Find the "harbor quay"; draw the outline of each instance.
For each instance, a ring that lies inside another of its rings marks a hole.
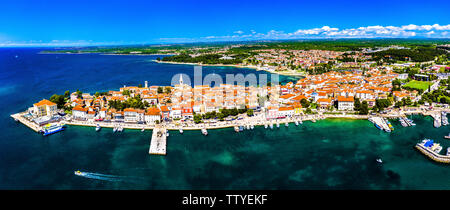
[[[429,158],[437,162],[444,163],[450,163],[450,147],[446,149],[448,150],[447,151],[446,155],[443,155],[439,153],[442,149],[442,148],[438,143],[434,143],[433,140],[427,139],[426,139],[421,142],[417,143],[415,147],[417,149],[423,154]]]

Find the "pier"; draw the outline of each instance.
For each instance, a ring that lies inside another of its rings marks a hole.
[[[441,119],[441,113],[439,112],[437,113],[432,113],[431,115],[434,119],[434,124],[433,122],[434,127],[438,128],[441,127],[442,120]]]
[[[40,126],[39,126],[35,123],[28,120],[22,116],[24,114],[22,113],[18,113],[11,115],[12,118],[30,128],[36,132],[39,132],[41,130]]]
[[[149,154],[162,155],[166,155],[166,147],[167,137],[166,133],[168,132],[167,129],[166,129],[162,127],[155,127],[152,132],[152,136],[150,144],[149,153]]]
[[[450,155],[442,155],[434,151],[429,148],[426,147],[423,142],[421,143],[416,144],[415,148],[419,150],[422,153],[431,159],[437,162],[444,163],[450,163]]]
[[[370,121],[373,123],[382,130],[386,131],[387,132],[391,132],[391,129],[384,118],[380,117],[371,117],[373,118],[369,118],[369,122]]]

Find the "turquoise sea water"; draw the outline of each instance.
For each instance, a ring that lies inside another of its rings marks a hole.
[[[253,130],[235,133],[233,128],[208,131],[208,136],[201,135],[200,131],[185,131],[183,135],[171,130],[168,140],[167,156],[153,156],[148,154],[151,131],[126,130],[122,133],[113,133],[111,129],[104,128],[98,133],[94,128],[70,126],[63,132],[45,137],[12,120],[9,115],[22,110],[38,100],[49,97],[54,93],[62,94],[66,89],[92,92],[117,88],[123,85],[135,85],[147,80],[152,84],[170,84],[170,74],[193,71],[192,66],[150,63],[151,58],[144,56],[60,55],[39,55],[37,49],[0,49],[0,106],[0,189],[450,189],[449,175],[450,166],[433,162],[415,150],[414,145],[425,137],[434,139],[443,145],[443,151],[450,145],[450,141],[442,137],[450,132],[450,127],[433,128],[432,117],[412,116],[418,126],[404,128],[396,121],[391,121],[396,129],[390,134],[377,130],[368,120],[327,119],[316,122],[305,122],[298,127],[292,124],[287,128],[282,125],[272,130],[259,126]],[[250,69],[208,67],[207,71],[240,73],[256,72]],[[89,172],[84,176],[74,176],[74,170]],[[374,160],[380,157],[385,161],[380,165]]]

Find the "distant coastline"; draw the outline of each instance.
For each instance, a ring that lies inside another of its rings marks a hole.
[[[111,53],[93,52],[79,52],[75,53],[69,52],[54,52],[42,51],[37,54],[91,54],[108,55],[140,55],[144,56],[157,55],[177,55],[175,54],[163,54],[159,53],[151,54],[133,54],[115,53]]]
[[[249,68],[254,69],[258,71],[265,71],[270,73],[282,75],[287,76],[299,76],[303,77],[306,76],[305,74],[301,73],[294,73],[286,71],[274,71],[266,69],[261,68],[261,67],[249,65],[245,65],[227,64],[211,64],[191,63],[177,62],[167,61],[163,61],[153,60],[158,63],[173,64],[190,65],[209,66],[228,67],[245,68]]]

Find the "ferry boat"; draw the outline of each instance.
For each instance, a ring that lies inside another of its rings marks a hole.
[[[97,124],[96,129],[97,132],[100,131],[101,128],[99,124]]]
[[[47,124],[42,130],[43,135],[45,136],[50,135],[54,133],[58,133],[57,132],[65,130],[64,124]]]
[[[180,134],[183,134],[183,130],[184,129],[180,128],[179,129]]]
[[[206,136],[207,134],[208,136],[208,133],[206,129],[207,128],[202,128],[201,130],[202,134]]]

